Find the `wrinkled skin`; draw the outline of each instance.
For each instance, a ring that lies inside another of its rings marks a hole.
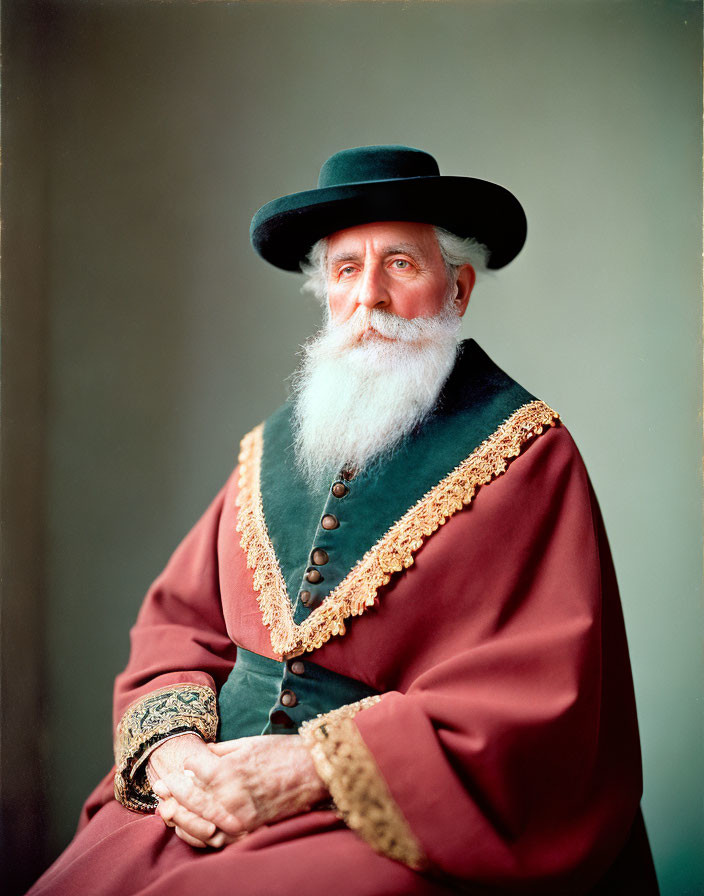
[[[206,745],[197,735],[185,735],[165,742],[152,753],[146,773],[159,800],[157,812],[182,840],[196,848],[220,848],[267,823],[307,811],[326,797],[328,793],[316,770],[307,748],[298,735],[273,735],[250,737]]]
[[[375,222],[345,229],[327,237],[327,281],[328,301],[331,321],[344,324],[361,306],[380,310],[408,319],[433,316],[441,312],[447,299],[448,275],[432,225],[412,222]],[[453,288],[453,298],[459,315],[465,313],[476,278],[474,269],[469,263],[458,268]]]

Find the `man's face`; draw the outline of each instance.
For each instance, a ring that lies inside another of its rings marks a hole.
[[[431,317],[442,311],[446,303],[449,288],[447,271],[432,226],[424,223],[400,222],[377,222],[349,228],[332,234],[327,240],[328,300],[332,324],[343,324],[361,307],[386,311],[406,319]]]
[[[293,378],[296,462],[310,483],[317,483],[345,469],[360,471],[392,449],[430,413],[456,360],[461,316],[466,309],[475,276],[471,264],[461,265],[451,283],[432,225],[418,223],[380,222],[340,230],[327,238],[325,271],[330,315],[321,331],[304,346],[304,359]]]

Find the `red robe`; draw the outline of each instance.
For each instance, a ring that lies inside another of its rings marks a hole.
[[[641,765],[634,697],[622,614],[605,531],[583,462],[566,428],[562,424],[525,440],[518,456],[476,482],[465,506],[437,508],[441,525],[427,525],[406,556],[388,561],[387,584],[375,584],[375,600],[349,612],[344,633],[329,631],[312,658],[327,669],[366,683],[382,696],[308,724],[305,734],[339,811],[316,811],[268,826],[221,850],[197,851],[184,844],[155,815],[132,812],[113,799],[111,776],[93,793],[74,841],[30,893],[190,896],[292,894],[349,896],[447,893],[590,894],[621,855],[603,892],[657,893],[639,819]],[[252,485],[236,470],[150,589],[133,630],[130,663],[115,685],[115,724],[131,705],[156,689],[186,682],[217,691],[232,669],[238,645],[265,656],[278,657],[271,644],[277,613],[262,598],[262,555],[243,521],[251,495],[238,507],[238,489]]]

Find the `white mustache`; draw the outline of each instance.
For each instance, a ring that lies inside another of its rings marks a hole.
[[[302,363],[292,378],[292,394],[295,404],[295,440],[297,465],[310,482],[316,483],[346,467],[361,470],[389,451],[431,412],[456,356],[460,317],[452,302],[435,317],[406,319],[387,311],[360,306],[349,319],[338,325],[328,319],[323,329],[304,346]],[[386,338],[360,338],[370,328]]]
[[[343,349],[352,347],[359,342],[365,332],[372,330],[384,338],[405,343],[420,343],[435,338],[441,330],[445,330],[449,324],[454,327],[457,320],[456,313],[449,308],[432,318],[417,318],[407,319],[386,311],[360,306],[349,319],[339,325],[328,320],[327,331],[334,340],[335,348]]]

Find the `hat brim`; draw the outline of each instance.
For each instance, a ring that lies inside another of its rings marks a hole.
[[[255,214],[250,229],[251,242],[260,256],[275,266],[288,271],[300,271],[300,265],[316,242],[323,237],[346,228],[376,221],[408,221],[434,224],[464,238],[474,238],[490,250],[488,268],[499,269],[509,263],[521,250],[526,238],[526,217],[521,205],[513,194],[499,185],[479,179],[441,175],[345,184],[291,194],[269,202]]]

